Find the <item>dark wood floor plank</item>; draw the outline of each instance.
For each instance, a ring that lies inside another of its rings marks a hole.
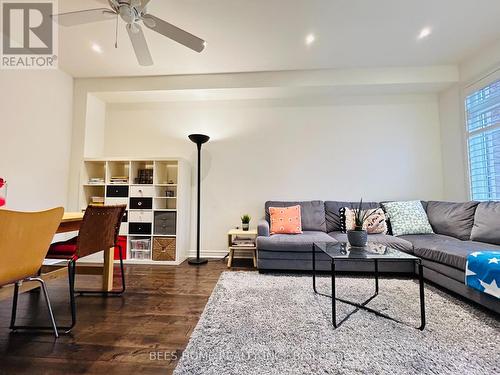
[[[171,374],[177,363],[168,356],[179,356],[185,348],[203,310],[221,273],[227,269],[223,261],[210,261],[207,265],[196,267],[184,263],[179,266],[126,266],[127,290],[124,296],[104,298],[94,296],[77,298],[77,325],[70,335],[63,335],[56,341],[50,333],[28,332],[11,333],[8,328],[10,317],[11,299],[0,301],[0,374],[123,374],[135,373],[148,374]],[[38,293],[24,293],[19,298],[18,324],[49,324],[43,298]],[[59,324],[66,324],[69,319],[68,289],[67,277],[47,282],[56,318]],[[99,287],[100,276],[78,275],[77,288]],[[251,269],[251,261],[242,261],[242,270]],[[120,284],[119,269],[115,268],[115,286]],[[168,353],[154,361],[156,352]]]

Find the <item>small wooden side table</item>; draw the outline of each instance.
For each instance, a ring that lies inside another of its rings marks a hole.
[[[257,258],[256,245],[257,229],[251,229],[247,231],[243,231],[242,229],[232,229],[227,233],[228,239],[228,244],[229,254],[227,266],[229,268],[231,267],[234,255],[234,251],[243,250],[248,251],[252,251],[253,255],[253,261],[254,267],[257,267]],[[253,239],[253,245],[245,246],[233,246],[234,237],[249,238]]]

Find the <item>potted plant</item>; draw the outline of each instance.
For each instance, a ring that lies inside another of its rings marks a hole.
[[[353,209],[354,213],[354,217],[355,225],[353,230],[347,230],[347,236],[349,244],[354,247],[362,247],[366,246],[367,241],[368,237],[367,232],[364,228],[364,224],[371,215],[375,213],[375,210],[362,210],[362,198],[359,203],[358,207]]]
[[[246,214],[241,217],[242,227],[242,228],[244,231],[248,231],[249,229],[249,225],[251,218],[248,214]]]

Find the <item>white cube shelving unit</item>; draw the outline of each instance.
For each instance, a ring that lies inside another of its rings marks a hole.
[[[178,265],[188,257],[189,242],[191,183],[191,172],[189,163],[182,158],[144,158],[140,159],[118,158],[108,158],[104,159],[85,159],[81,171],[81,186],[79,205],[83,211],[90,203],[101,202],[108,204],[127,204],[127,213],[120,227],[120,236],[126,237],[127,251],[126,264],[155,264]],[[145,170],[153,178],[146,183],[138,180],[140,173]],[[124,178],[127,180],[114,183],[112,178]]]

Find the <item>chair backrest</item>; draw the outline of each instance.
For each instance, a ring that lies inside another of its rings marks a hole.
[[[85,211],[82,223],[80,227],[77,242],[77,255],[79,258],[101,251],[108,249],[115,246],[120,226],[126,207],[126,205],[101,206],[89,205]]]
[[[19,212],[0,209],[0,286],[12,283],[37,274],[48,251],[50,244],[59,225],[64,212],[64,208],[60,207],[45,211],[37,212]]]

